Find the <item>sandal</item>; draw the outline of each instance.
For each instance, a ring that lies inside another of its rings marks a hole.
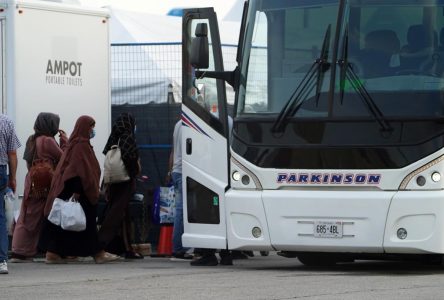
[[[56,254],[51,252],[47,252],[46,254],[45,263],[48,264],[65,264],[67,263],[65,259]]]
[[[116,255],[107,252],[103,252],[105,253],[98,255],[100,256],[95,256],[94,259],[96,264],[101,264],[116,261],[120,259],[120,256]]]
[[[141,254],[137,252],[133,251],[127,251],[125,254],[125,258],[128,259],[144,259],[144,256]]]
[[[67,263],[76,263],[81,262],[80,258],[76,256],[68,256],[64,258]]]

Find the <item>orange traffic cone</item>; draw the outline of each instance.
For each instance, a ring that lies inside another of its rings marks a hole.
[[[171,256],[172,254],[172,245],[173,225],[169,224],[168,224],[161,225],[160,230],[158,245],[157,249],[157,253],[150,256],[160,256],[162,257],[167,256]]]

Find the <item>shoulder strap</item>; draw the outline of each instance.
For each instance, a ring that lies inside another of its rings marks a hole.
[[[38,152],[38,147],[39,149],[38,144],[37,142],[38,138],[39,137],[35,137],[35,147],[33,155],[33,159],[32,161],[34,162],[38,156],[37,154]]]

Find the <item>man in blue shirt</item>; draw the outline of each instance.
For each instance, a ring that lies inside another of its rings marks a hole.
[[[8,246],[9,243],[7,229],[4,197],[8,186],[15,194],[16,188],[16,177],[17,163],[18,163],[16,150],[21,146],[16,134],[14,125],[11,119],[5,115],[0,114],[0,274],[8,274],[7,262]],[[9,170],[9,177],[8,174],[8,168]]]

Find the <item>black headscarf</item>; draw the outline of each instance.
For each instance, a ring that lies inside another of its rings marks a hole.
[[[30,165],[31,165],[35,155],[36,147],[36,143],[35,141],[37,137],[42,136],[54,137],[57,133],[59,129],[60,117],[56,114],[45,112],[41,112],[37,117],[34,126],[34,134],[29,137],[26,143],[23,159]]]
[[[128,172],[130,177],[134,178],[140,170],[138,170],[138,163],[139,155],[134,133],[135,127],[135,118],[131,114],[127,113],[122,113],[115,121],[113,125],[111,133],[109,137],[106,145],[102,153],[105,154],[110,150],[113,145],[118,145],[121,150],[122,159]]]

